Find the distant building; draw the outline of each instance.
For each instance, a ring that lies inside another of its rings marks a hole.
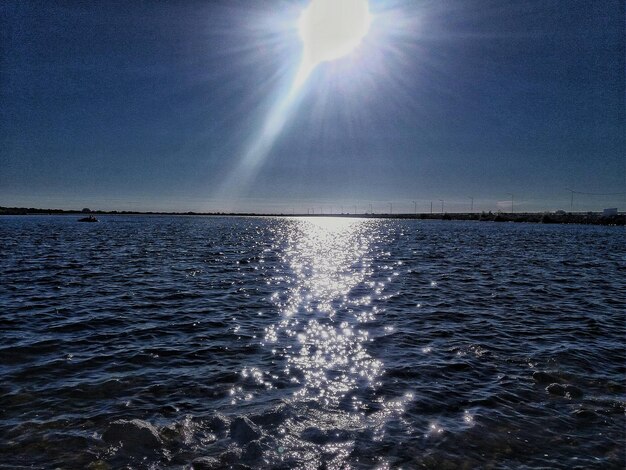
[[[616,208],[606,208],[604,209],[603,210],[603,216],[614,216],[618,215],[618,209]]]

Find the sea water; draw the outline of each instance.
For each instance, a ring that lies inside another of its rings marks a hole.
[[[0,217],[0,468],[356,468],[623,468],[625,461],[625,380],[626,250],[623,227],[341,218],[304,218],[101,216],[98,224],[79,224],[73,216]]]

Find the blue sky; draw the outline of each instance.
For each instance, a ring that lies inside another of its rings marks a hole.
[[[258,0],[105,2],[5,1],[0,5],[2,44],[0,51],[0,206],[196,211],[213,210],[301,211],[357,207],[385,211],[391,201],[395,211],[430,210],[430,201],[445,200],[446,210],[468,210],[471,195],[478,210],[506,209],[512,192],[518,210],[570,209],[568,188],[590,193],[623,193],[626,181],[624,129],[624,7],[621,1],[370,0],[374,23],[360,47],[349,57],[317,66],[295,99],[280,131],[249,177],[239,179],[238,165],[271,111],[286,94],[299,63],[302,48],[295,25],[305,1],[262,1]],[[624,196],[576,196],[576,210],[626,205]]]

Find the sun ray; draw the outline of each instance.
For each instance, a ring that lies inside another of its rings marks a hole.
[[[312,0],[302,13],[298,22],[298,28],[303,45],[300,63],[291,85],[285,94],[275,103],[266,116],[260,128],[241,154],[239,161],[229,176],[222,183],[216,195],[219,200],[233,202],[237,199],[258,173],[296,106],[303,87],[316,67],[323,62],[335,60],[347,55],[359,46],[369,29],[372,17],[369,12],[368,0],[343,0],[339,2],[332,0]]]

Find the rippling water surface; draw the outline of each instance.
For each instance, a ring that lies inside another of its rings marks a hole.
[[[623,468],[625,463],[625,377],[626,247],[623,228],[604,227],[320,218],[103,217],[98,224],[78,224],[75,217],[2,217],[0,227],[0,468],[333,468]]]

